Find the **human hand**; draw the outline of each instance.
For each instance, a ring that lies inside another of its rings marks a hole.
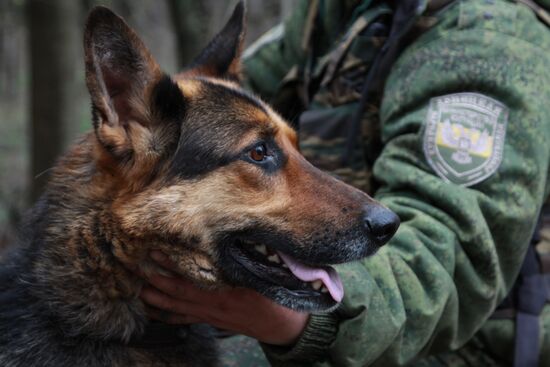
[[[158,274],[154,274],[146,279],[150,284],[142,289],[141,298],[149,307],[148,313],[151,318],[167,323],[176,324],[207,323],[216,327],[252,337],[262,342],[275,345],[289,345],[295,343],[304,330],[309,318],[309,314],[295,311],[279,305],[255,291],[245,288],[229,288],[221,290],[205,290],[197,287],[188,281],[178,276],[169,277]],[[175,266],[161,251],[153,251],[150,256],[161,266],[169,270],[175,271]]]

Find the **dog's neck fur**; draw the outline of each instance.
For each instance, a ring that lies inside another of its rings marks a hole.
[[[125,244],[122,234],[117,231],[109,210],[108,188],[102,193],[94,192],[102,174],[93,161],[94,137],[90,134],[67,154],[54,169],[50,186],[53,190],[48,190],[36,208],[45,211],[35,216],[37,221],[57,222],[55,225],[32,224],[35,229],[32,248],[41,259],[33,263],[33,281],[37,286],[31,289],[34,295],[47,305],[54,318],[58,318],[65,335],[71,337],[84,335],[100,339],[125,341],[143,332],[146,320],[142,303],[138,297],[141,286],[140,280],[122,264],[119,258]]]

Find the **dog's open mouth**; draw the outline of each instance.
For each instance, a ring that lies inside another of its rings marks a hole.
[[[244,240],[237,240],[229,253],[233,260],[250,273],[257,280],[251,284],[243,284],[252,287],[264,294],[287,306],[298,309],[326,309],[334,307],[342,300],[344,291],[342,283],[335,269],[329,266],[311,266],[297,260],[289,255],[265,245],[252,243]]]

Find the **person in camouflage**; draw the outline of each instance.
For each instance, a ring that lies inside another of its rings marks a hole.
[[[253,45],[245,54],[246,83],[298,127],[302,152],[311,162],[364,190],[401,216],[401,226],[392,241],[371,258],[337,267],[346,289],[341,307],[329,314],[311,314],[289,346],[275,346],[260,335],[248,333],[259,340],[270,364],[285,366],[407,366],[497,366],[513,364],[515,323],[513,318],[490,317],[513,288],[550,188],[550,16],[550,1],[465,0],[461,1],[414,1],[406,17],[399,18],[399,1],[316,0],[300,2],[292,16]],[[268,365],[252,339],[225,339],[221,345],[232,350],[226,357],[226,365]],[[550,367],[550,304],[545,305],[537,321],[540,327],[538,365]],[[550,253],[550,218],[545,216],[538,250]],[[243,333],[245,329],[233,325],[232,330]],[[360,119],[352,118],[360,107]],[[146,297],[159,308],[164,305]]]

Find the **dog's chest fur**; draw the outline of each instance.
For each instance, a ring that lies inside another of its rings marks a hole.
[[[81,266],[90,260],[76,249],[72,254],[66,244],[72,240],[70,231],[59,219],[71,217],[50,198],[45,197],[35,208],[19,247],[6,256],[0,267],[0,367],[45,367],[166,366],[216,366],[216,354],[213,339],[200,328],[189,328],[180,345],[134,347],[126,345],[126,341],[142,332],[147,322],[142,305],[135,296],[112,298],[109,284],[119,283],[115,276],[120,269],[110,263],[105,254],[98,252],[98,263],[102,265],[92,270]],[[94,223],[95,213],[91,212],[86,223]],[[56,236],[52,235],[52,226],[56,227]],[[100,238],[95,238],[96,244],[100,242]]]
[[[152,347],[130,347],[115,338],[101,340],[88,334],[79,334],[77,327],[71,329],[71,325],[58,320],[54,308],[60,306],[34,296],[29,277],[18,277],[21,272],[29,271],[28,264],[14,264],[3,269],[0,278],[0,365],[4,367],[70,367],[141,366],[145,367],[160,366],[166,367],[203,366],[216,366],[216,354],[213,339],[199,330],[189,329],[179,346],[169,345],[165,347],[161,345]],[[79,315],[75,314],[70,316],[86,318],[86,314]],[[105,330],[97,330],[98,334],[108,332]],[[76,326],[79,320],[72,320]]]

